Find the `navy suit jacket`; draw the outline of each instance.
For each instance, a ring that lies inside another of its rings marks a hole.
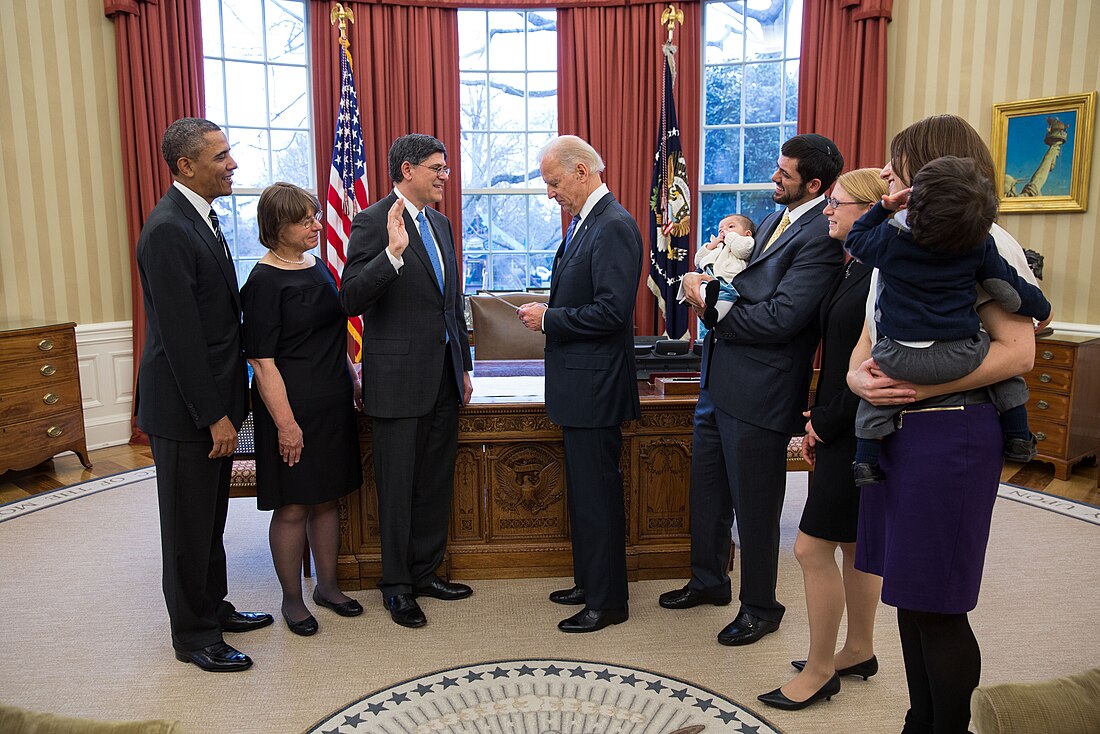
[[[234,268],[210,227],[183,193],[173,185],[150,213],[140,233],[136,255],[146,314],[146,339],[139,369],[135,410],[138,427],[149,434],[180,441],[210,441],[209,426],[226,415],[239,429],[247,409],[247,379],[241,339],[241,302]]]
[[[781,212],[772,213],[758,228],[754,252],[746,268],[731,281],[740,296],[730,311],[709,334],[704,346],[702,382],[718,407],[742,421],[761,428],[791,434],[800,433],[806,422],[801,413],[806,409],[813,357],[818,341],[818,310],[844,260],[841,243],[829,237],[823,201],[792,223],[765,253],[764,246],[781,219]]]
[[[639,417],[640,411],[633,346],[635,299],[641,273],[642,247],[640,230],[631,216],[610,193],[601,198],[574,234],[567,252],[561,242],[554,263],[548,307],[542,320],[545,337],[545,401],[549,419],[558,425],[581,428],[609,427]]]
[[[363,347],[362,376],[364,413],[379,418],[405,418],[426,415],[433,406],[442,377],[445,351],[450,350],[458,394],[463,395],[463,371],[473,371],[464,316],[461,274],[448,218],[428,206],[424,211],[442,254],[445,285],[441,292],[417,225],[406,209],[403,215],[409,243],[402,256],[404,264],[398,274],[385,251],[388,244],[387,215],[398,195],[392,193],[356,215],[353,221],[340,291],[341,304],[348,315],[363,315]]]

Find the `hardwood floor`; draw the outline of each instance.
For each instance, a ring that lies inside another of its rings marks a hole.
[[[153,463],[149,447],[124,445],[91,451],[90,457],[94,467],[85,471],[74,454],[66,454],[31,469],[0,474],[0,505],[72,484],[121,472],[149,466]],[[1097,465],[1078,465],[1067,481],[1054,479],[1052,465],[1036,462],[1025,464],[1010,463],[1005,464],[1001,478],[1004,482],[1100,506],[1100,490],[1097,486]]]

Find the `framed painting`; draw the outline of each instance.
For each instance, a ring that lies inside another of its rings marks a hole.
[[[1008,213],[1063,212],[1083,212],[1087,210],[1089,181],[1097,92],[993,104],[992,151],[999,186],[1000,210]]]

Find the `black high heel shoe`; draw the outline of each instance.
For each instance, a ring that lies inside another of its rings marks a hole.
[[[851,676],[862,677],[865,681],[876,674],[879,669],[877,658],[874,654],[871,658],[862,662],[840,669],[836,671],[837,675],[842,676]],[[805,668],[807,660],[796,660],[790,662],[796,670],[801,671]]]
[[[284,610],[282,610],[282,615],[288,627],[294,634],[302,636],[312,636],[318,631],[319,626],[314,616],[310,615],[306,618],[296,622],[292,621]]]
[[[780,687],[770,692],[757,696],[759,700],[767,705],[784,710],[801,710],[822,699],[830,700],[833,696],[840,692],[841,686],[839,675],[835,674],[816,692],[804,701],[793,701],[783,694]]]

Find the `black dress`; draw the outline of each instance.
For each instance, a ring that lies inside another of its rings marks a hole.
[[[257,472],[257,503],[260,510],[271,510],[290,504],[315,504],[334,500],[357,489],[363,481],[352,396],[352,385],[346,362],[346,318],[341,308],[335,283],[324,264],[318,258],[314,267],[302,270],[285,270],[257,263],[241,291],[244,319],[244,345],[248,359],[273,358],[285,384],[289,404],[302,431],[304,444],[300,461],[290,468],[282,459],[278,447],[278,430],[260,394],[257,381],[253,379],[252,392]]]
[[[845,269],[838,276],[821,306],[822,358],[815,403],[811,410],[811,423],[823,442],[816,443],[816,461],[811,485],[799,527],[806,535],[838,543],[852,543],[856,541],[860,489],[855,486],[851,467],[855,451],[854,421],[859,398],[850,391],[846,382],[850,356],[862,333],[866,303],[870,282],[871,268],[851,259]]]

